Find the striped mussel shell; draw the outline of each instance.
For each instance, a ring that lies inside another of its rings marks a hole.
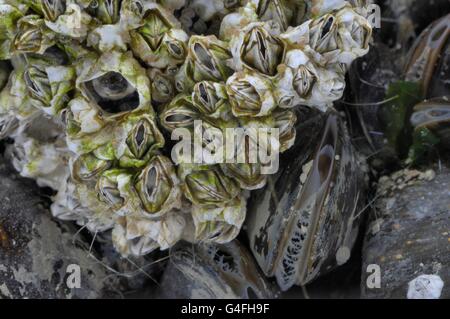
[[[318,115],[316,119],[297,128],[304,135],[312,134],[310,139],[306,136],[294,146],[287,155],[286,163],[276,176],[269,177],[267,188],[254,193],[248,207],[247,232],[251,249],[260,267],[267,276],[274,277],[282,290],[287,290],[294,285],[305,285],[325,273],[346,262],[350,257],[351,250],[357,236],[361,210],[366,197],[365,166],[353,147],[343,122],[337,115],[330,113],[326,115]],[[320,138],[314,138],[318,134]]]

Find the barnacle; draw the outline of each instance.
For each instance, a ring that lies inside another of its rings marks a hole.
[[[296,139],[296,123],[301,120],[295,109],[299,104],[324,111],[344,93],[346,69],[353,60],[367,53],[372,31],[359,1],[329,0],[207,0],[94,0],[44,0],[34,1],[0,0],[0,138],[11,137],[14,141],[6,150],[20,174],[59,191],[53,199],[52,212],[55,217],[76,222],[94,232],[112,230],[113,244],[122,255],[144,255],[156,249],[169,249],[182,239],[197,242],[228,243],[237,236],[245,220],[248,191],[262,188],[273,173],[267,170],[268,162],[254,156],[251,150],[261,148],[271,155],[290,150]],[[167,139],[181,132],[192,138],[182,153],[173,152],[177,148]],[[238,131],[238,136],[229,135],[229,128]],[[261,137],[252,133],[262,129]],[[198,152],[196,142],[203,148]]]

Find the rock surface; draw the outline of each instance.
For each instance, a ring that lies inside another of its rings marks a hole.
[[[0,298],[98,298],[115,296],[107,270],[87,253],[90,247],[73,241],[76,230],[69,224],[58,223],[53,220],[49,212],[45,209],[37,187],[33,181],[18,177],[11,168],[4,164],[0,156]],[[80,288],[76,288],[77,284],[77,265],[80,271]],[[74,284],[68,286],[67,282]]]
[[[388,177],[383,177],[378,188],[380,198],[375,202],[373,217],[367,229],[363,253],[362,279],[361,284],[363,298],[407,298],[409,283],[422,275],[436,275],[443,281],[443,286],[440,292],[440,298],[450,298],[450,170],[446,168],[421,173],[416,171],[405,170]],[[380,288],[375,287],[375,267],[380,270]],[[422,295],[436,295],[436,293],[427,293],[419,291]],[[427,287],[414,287],[421,291]]]

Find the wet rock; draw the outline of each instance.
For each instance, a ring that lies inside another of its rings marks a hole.
[[[450,292],[450,190],[450,170],[446,168],[423,171],[404,170],[389,176],[382,177],[379,183],[378,190],[379,198],[374,205],[374,211],[367,229],[363,251],[362,280],[362,298],[407,298],[407,296],[436,296],[441,279],[443,283],[439,298],[450,298]],[[380,274],[379,289],[376,278],[378,269]],[[429,281],[425,275],[432,276],[433,281]]]
[[[53,220],[50,213],[45,209],[37,187],[33,181],[21,178],[8,166],[0,158],[0,298],[97,298],[117,296],[108,278],[109,274],[105,268],[88,255],[89,246],[82,242],[73,240],[76,229],[69,224],[58,223]],[[80,277],[78,289],[78,268]]]
[[[227,244],[221,245],[217,244],[185,245],[180,246],[171,253],[170,260],[164,274],[156,298],[177,298],[234,299],[274,298],[275,294],[272,285],[267,282],[249,253],[237,240]]]

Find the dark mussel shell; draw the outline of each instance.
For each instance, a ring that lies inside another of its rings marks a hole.
[[[175,298],[194,298],[214,299],[223,298],[232,299],[274,298],[273,286],[268,283],[258,268],[251,255],[236,239],[235,241],[227,244],[200,244],[196,245],[182,244],[171,252],[170,261],[164,273],[160,287],[160,292],[164,297]]]
[[[275,276],[281,289],[286,290],[295,284],[302,285],[307,284],[319,276],[346,262],[350,257],[350,253],[357,236],[361,213],[366,197],[367,184],[365,163],[354,150],[343,121],[335,113],[328,113],[325,119],[319,115],[306,127],[301,128],[298,132],[300,143],[310,144],[292,148],[292,157],[278,174],[269,180],[268,185],[264,190],[256,192],[248,207],[247,231],[251,249],[259,265],[267,276]]]

